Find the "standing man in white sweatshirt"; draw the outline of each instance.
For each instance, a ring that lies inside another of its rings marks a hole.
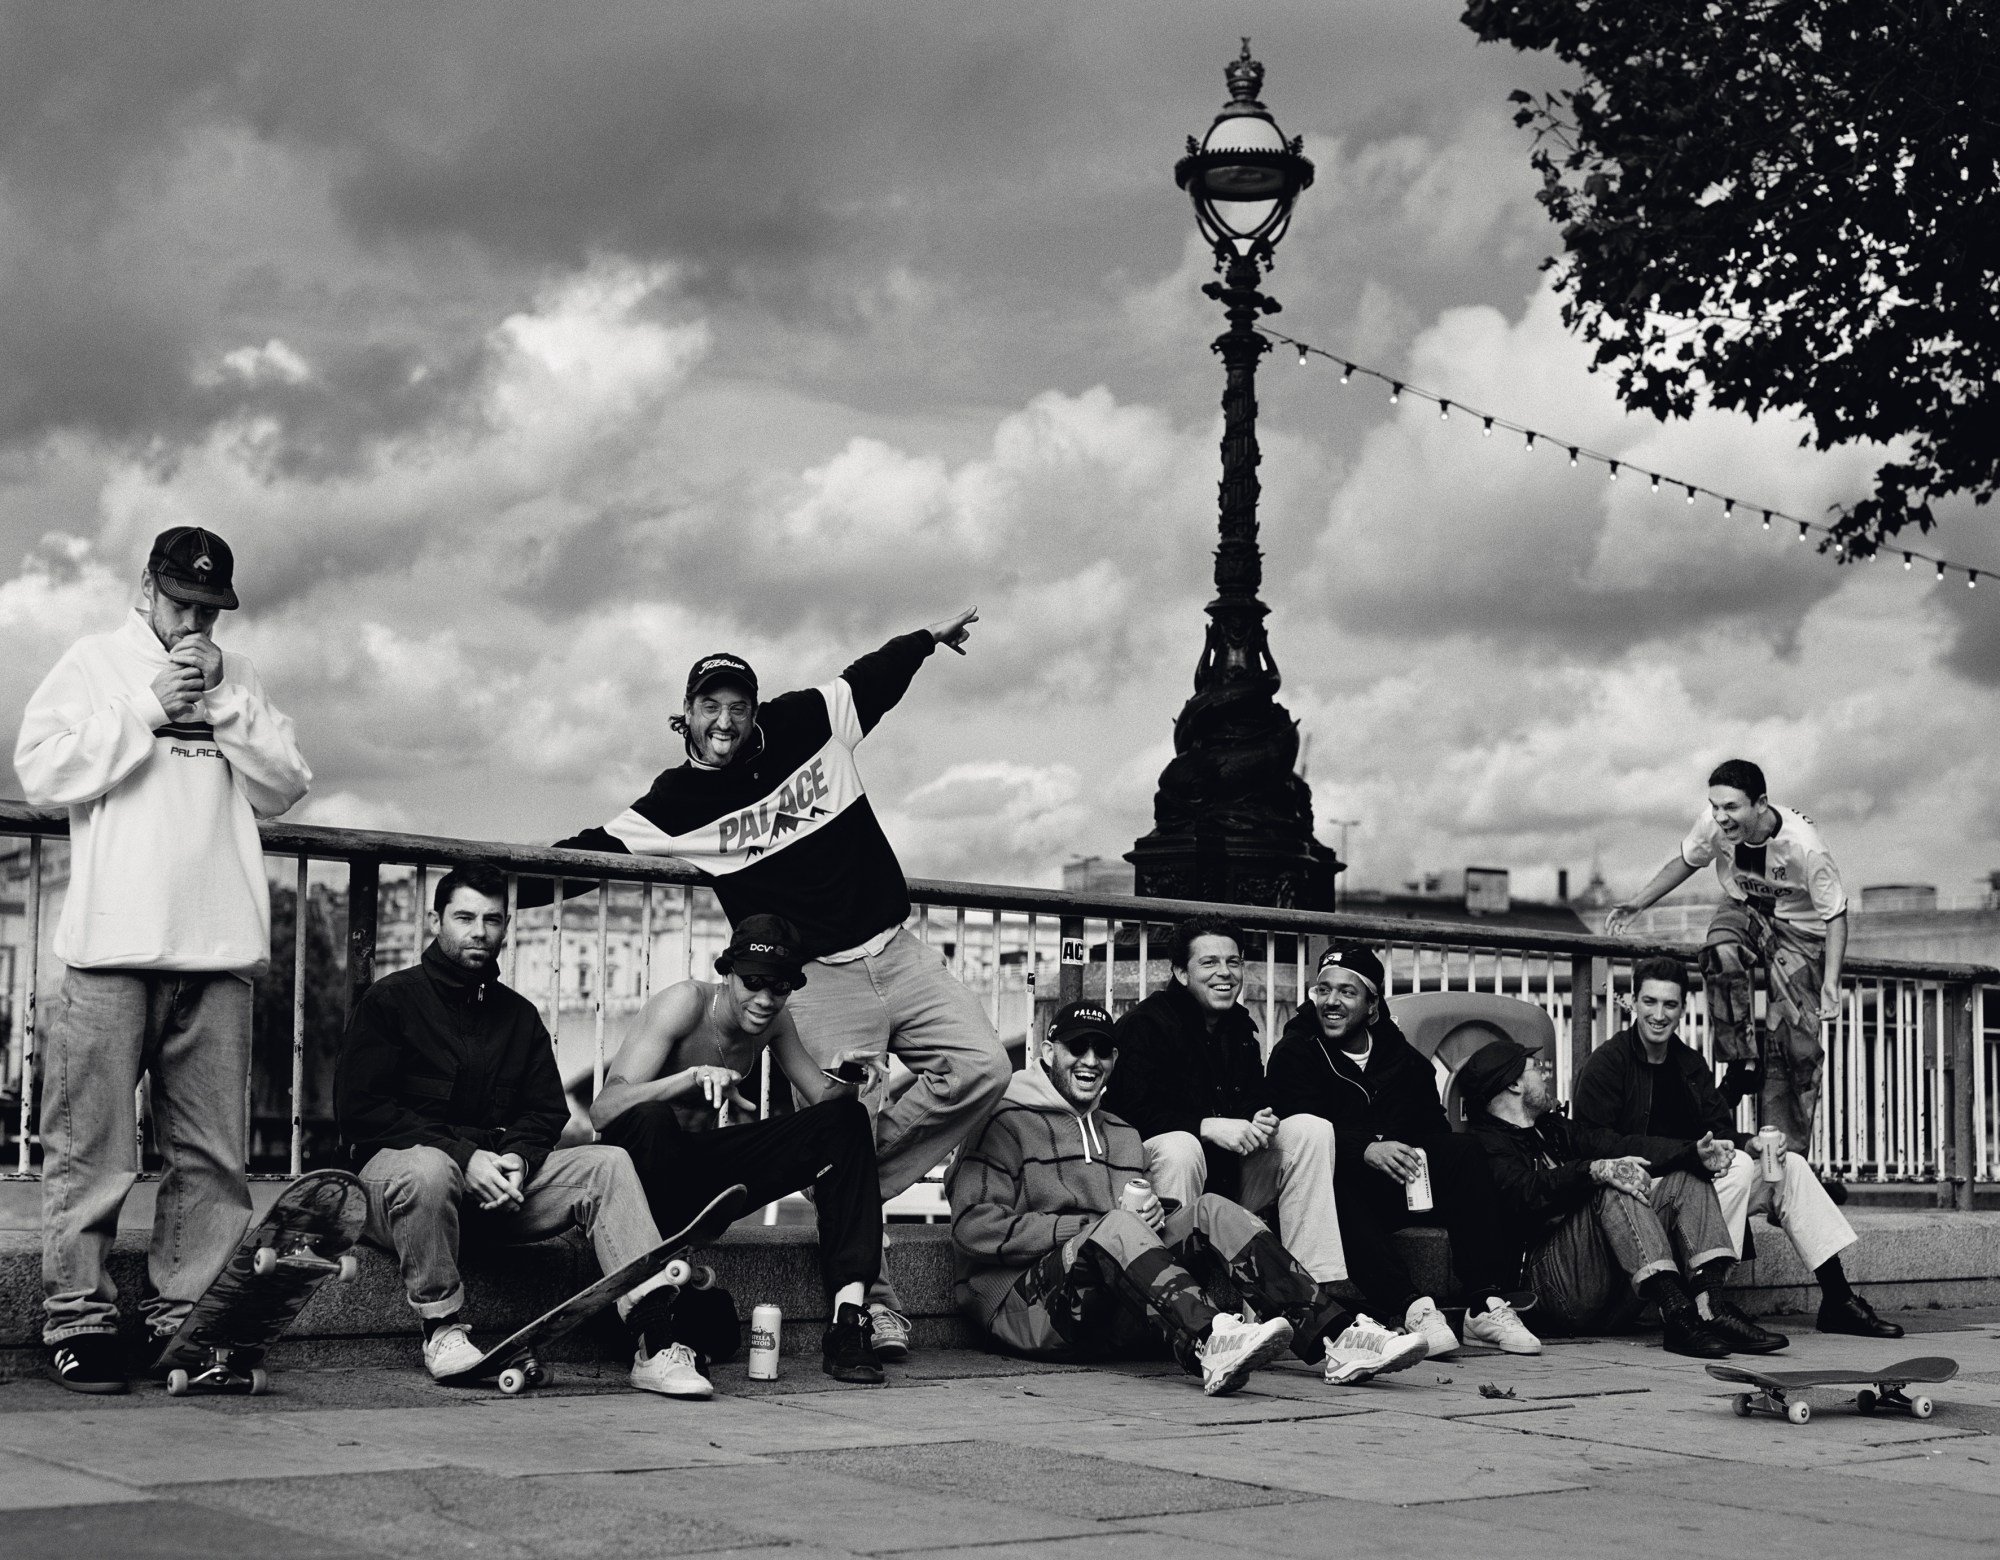
[[[288,719],[268,702],[251,662],[210,637],[219,611],[236,608],[232,553],[221,537],[197,527],[174,527],[156,538],[142,579],[140,603],[117,631],[85,636],[65,653],[28,702],[14,763],[30,802],[69,807],[72,848],[70,884],[53,949],[67,968],[42,1061],[44,1339],[54,1380],[78,1392],[125,1392],[128,1377],[116,1339],[118,1295],[106,1269],[121,1207],[134,1181],[135,1085],[148,1072],[156,1133],[164,1160],[149,1254],[149,1282],[140,1306],[151,1345],[172,1333],[227,1260],[249,1221],[244,1083],[251,1056],[252,978],[268,959],[270,911],[257,818],[278,816],[306,794],[311,778]]]

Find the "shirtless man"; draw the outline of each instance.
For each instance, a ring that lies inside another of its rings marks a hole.
[[[859,1066],[853,1079],[822,1071],[803,1046],[785,1005],[805,979],[796,929],[777,915],[750,915],[741,920],[715,966],[723,981],[682,981],[653,996],[614,1059],[589,1114],[603,1141],[624,1148],[632,1158],[661,1229],[681,1228],[722,1189],[741,1181],[749,1190],[747,1206],[754,1209],[790,1192],[813,1186],[819,1225],[819,1249],[830,1320],[823,1342],[823,1368],[837,1380],[880,1384],[884,1379],[865,1309],[866,1290],[881,1274],[882,1213],[872,1125],[857,1086],[874,1078]],[[721,1124],[722,1107],[753,1117],[756,1107],[738,1091],[767,1046],[803,1104],[794,1114],[729,1127]]]

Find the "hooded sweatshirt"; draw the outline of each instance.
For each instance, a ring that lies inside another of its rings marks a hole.
[[[150,685],[170,659],[142,612],[135,609],[115,632],[86,636],[70,647],[28,701],[14,763],[30,803],[70,809],[71,880],[54,942],[54,953],[72,968],[253,973],[269,959],[269,898],[257,818],[278,816],[306,794],[312,776],[296,744],[292,721],[268,703],[252,663],[234,651],[223,649],[221,680],[184,721],[171,722]]]
[[[1040,1071],[1015,1072],[998,1108],[953,1165],[947,1185],[958,1274],[956,1297],[959,1305],[985,1326],[1021,1273],[1114,1210],[1127,1181],[1146,1176],[1143,1147],[1136,1129],[1100,1107],[1079,1113]]]
[[[1336,1177],[1357,1168],[1368,1145],[1384,1138],[1420,1146],[1452,1135],[1431,1061],[1412,1047],[1392,1020],[1384,1017],[1370,1028],[1371,1048],[1365,1068],[1324,1036],[1316,1012],[1308,1005],[1292,1016],[1270,1058],[1268,1079],[1275,1109],[1281,1118],[1304,1113],[1324,1117],[1335,1130]]]

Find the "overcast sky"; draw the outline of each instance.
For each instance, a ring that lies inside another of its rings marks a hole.
[[[1220,315],[1172,163],[1226,98],[1222,67],[1246,30],[1269,71],[1265,100],[1319,166],[1270,282],[1289,332],[1631,460],[1808,514],[1863,493],[1875,453],[1800,451],[1796,427],[1708,415],[1670,428],[1624,416],[1563,327],[1539,263],[1554,245],[1505,95],[1556,82],[1546,62],[1472,44],[1453,0],[1233,4],[720,4],[63,4],[0,8],[0,700],[15,711],[71,638],[118,622],[156,530],[198,521],[234,544],[244,608],[221,628],[296,721],[317,777],[306,820],[543,841],[608,818],[678,754],[666,722],[693,657],[723,647],[750,656],[769,691],[824,680],[881,639],[978,603],[971,656],[938,655],[862,754],[875,802],[912,873],[1051,884],[1069,855],[1121,853],[1141,833],[1200,647],[1214,525]],[[1960,894],[2000,862],[2000,590],[1942,589],[1889,563],[1845,570],[1746,521],[1583,468],[1276,354],[1262,373],[1265,593],[1288,706],[1303,724],[1320,818],[1350,818],[1355,882],[1504,864],[1530,894],[1600,853],[1615,887],[1634,888],[1687,827],[1714,761],[1747,755],[1824,828],[1852,883],[1916,879]],[[2000,569],[1985,514],[1954,516],[1943,550]]]

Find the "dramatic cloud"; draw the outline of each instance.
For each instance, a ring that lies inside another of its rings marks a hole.
[[[218,1],[135,15],[86,3],[8,12],[0,38],[0,701],[16,709],[70,638],[119,619],[154,531],[197,520],[233,542],[246,606],[223,625],[297,722],[319,779],[308,820],[544,840],[610,816],[681,751],[667,725],[689,660],[724,645],[752,658],[770,689],[821,683],[882,639],[978,603],[970,656],[935,655],[862,752],[871,792],[913,872],[1051,882],[1069,854],[1118,855],[1141,832],[1200,649],[1214,540],[1219,316],[1171,163],[1219,103],[1234,39],[1206,16],[1131,3],[922,11],[844,0],[774,20],[727,4],[612,1],[578,17],[480,5],[275,8]],[[1275,353],[1261,381],[1266,597],[1322,820],[1362,819],[1349,841],[1365,882],[1488,863],[1515,867],[1529,891],[1597,852],[1626,884],[1661,860],[1691,816],[1707,764],[1743,751],[1824,822],[1850,872],[1945,883],[2000,862],[1992,772],[2000,648],[1990,590],[1937,592],[1889,562],[1846,572],[1736,516],[1645,488],[1654,468],[1810,515],[1860,489],[1873,457],[1799,451],[1794,427],[1706,415],[1670,428],[1621,416],[1535,273],[1552,245],[1505,92],[1548,82],[1542,63],[1475,47],[1447,15],[1382,0],[1334,9],[1286,1],[1250,9],[1273,106],[1319,164],[1272,279],[1286,330],[1619,455],[1621,482],[1501,438]],[[1951,515],[1945,544],[1976,563],[1989,517]]]

